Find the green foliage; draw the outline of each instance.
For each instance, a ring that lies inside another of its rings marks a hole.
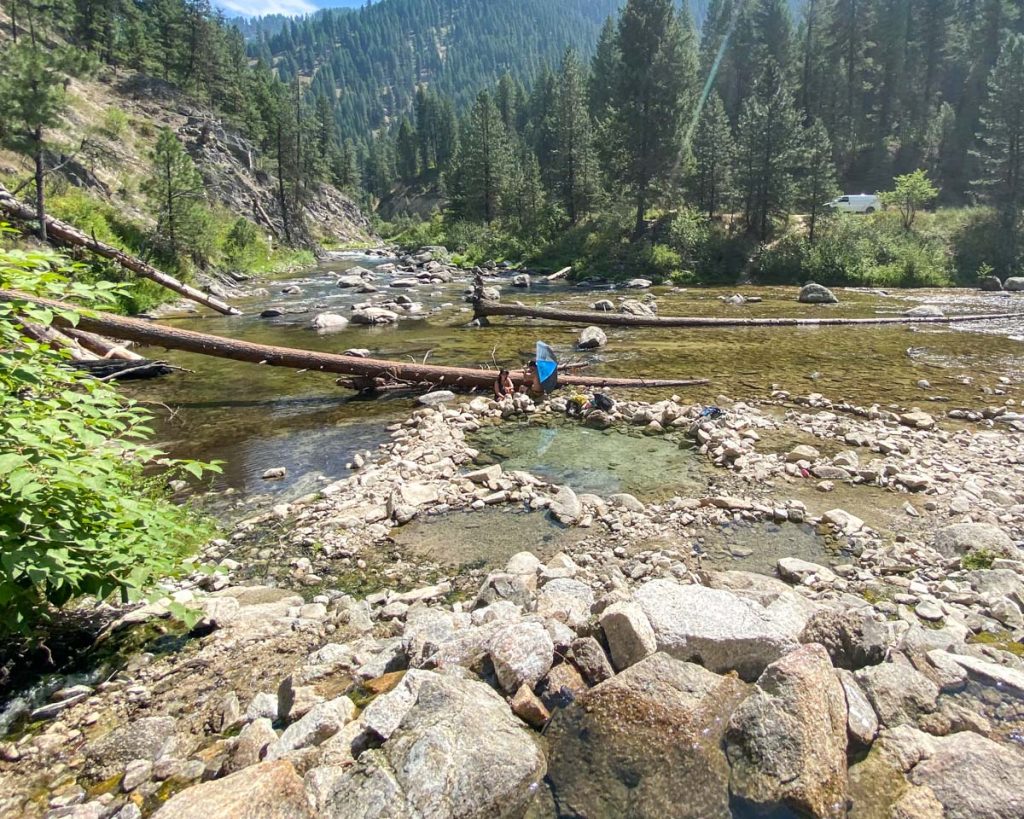
[[[953,284],[956,272],[953,262],[952,235],[937,230],[909,233],[902,228],[902,220],[895,214],[882,213],[870,219],[857,216],[841,215],[821,225],[816,243],[810,245],[798,234],[790,234],[760,255],[755,272],[758,280],[764,283],[795,283],[811,279],[826,285],[927,287]]]
[[[998,555],[988,550],[982,549],[976,549],[961,557],[961,567],[966,570],[984,570],[991,569],[994,561]]]
[[[894,190],[882,193],[880,197],[883,204],[888,207],[894,207],[898,209],[901,215],[903,228],[908,231],[912,229],[918,211],[936,199],[939,192],[928,177],[926,171],[919,169],[911,173],[897,177],[894,181]]]
[[[187,252],[194,258],[208,258],[211,249],[210,224],[207,210],[203,207],[204,193],[203,181],[191,158],[186,152],[172,129],[165,128],[160,131],[152,158],[152,173],[143,184],[142,188],[157,219],[156,240],[163,251],[172,258],[179,259]]]
[[[198,479],[219,466],[190,461],[171,461],[147,444],[149,415],[135,403],[122,399],[112,386],[67,368],[65,355],[22,334],[17,318],[46,326],[57,319],[76,324],[79,313],[51,310],[22,301],[0,303],[0,525],[0,632],[26,632],[54,606],[61,606],[81,595],[108,596],[117,592],[125,600],[139,599],[159,578],[182,571],[186,554],[209,535],[209,527],[162,497],[154,480],[145,480],[143,470],[149,463]],[[103,307],[119,295],[116,284],[86,284],[76,280],[78,270],[53,254],[0,251],[0,284],[6,288]]]
[[[115,140],[123,137],[128,133],[130,125],[129,117],[123,109],[116,107],[112,107],[105,110],[100,127],[102,133],[109,138]]]

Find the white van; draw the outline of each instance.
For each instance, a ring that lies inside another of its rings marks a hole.
[[[873,195],[862,194],[858,195],[845,195],[835,199],[825,205],[825,206],[838,212],[859,213],[871,214],[881,209],[881,205],[878,195]]]

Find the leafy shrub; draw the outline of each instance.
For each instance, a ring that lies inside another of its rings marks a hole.
[[[231,268],[239,270],[254,270],[264,268],[270,261],[271,249],[265,237],[253,223],[240,216],[227,232],[222,242],[224,261]]]
[[[126,601],[140,598],[157,579],[182,571],[184,557],[210,533],[207,526],[162,496],[154,483],[143,479],[143,468],[149,463],[198,478],[208,471],[220,471],[216,465],[166,459],[147,444],[149,415],[134,402],[123,399],[112,386],[66,367],[66,355],[23,335],[17,317],[46,326],[58,317],[75,324],[79,314],[40,307],[26,301],[0,302],[0,599],[0,632],[26,632],[52,609],[87,593],[102,598],[118,592]],[[119,296],[117,284],[75,281],[78,270],[56,254],[0,250],[0,287],[103,306]]]
[[[100,127],[103,134],[112,139],[118,139],[122,137],[127,133],[129,125],[129,118],[127,114],[124,110],[117,107],[112,107],[107,109],[104,113]]]

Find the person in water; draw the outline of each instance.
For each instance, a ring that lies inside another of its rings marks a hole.
[[[532,396],[539,396],[543,394],[543,390],[539,375],[536,361],[530,361],[525,366],[523,372],[523,383],[520,388],[520,392],[527,393]]]
[[[506,369],[501,369],[498,376],[493,386],[495,397],[498,400],[514,395],[515,391],[515,387],[510,375],[510,371]]]

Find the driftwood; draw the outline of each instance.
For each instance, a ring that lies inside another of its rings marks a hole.
[[[62,310],[75,309],[79,316],[78,328],[88,332],[153,346],[265,365],[317,371],[395,383],[442,385],[449,389],[490,389],[498,374],[497,370],[419,364],[382,359],[364,358],[253,343],[206,334],[100,312],[85,310],[79,307],[14,291],[0,289],[0,299],[21,300]],[[641,379],[592,377],[566,374],[559,378],[561,384],[589,387],[684,387],[707,383],[705,379]],[[69,323],[56,314],[53,321],[61,328]],[[512,378],[517,385],[523,380],[518,372]]]
[[[34,340],[58,350],[67,350],[73,362],[84,362],[98,360],[98,356],[82,346],[74,339],[52,327],[42,325],[22,319],[17,319],[25,335]]]
[[[513,304],[477,299],[474,303],[475,317],[505,316],[531,318],[582,324],[639,327],[677,327],[700,328],[743,327],[825,326],[961,323],[1024,317],[1024,311],[946,316],[892,316],[861,318],[831,317],[810,318],[802,317],[757,318],[723,317],[643,316],[619,313],[575,310],[530,305]]]
[[[217,298],[194,288],[161,271],[144,261],[123,252],[86,234],[69,224],[52,217],[45,217],[48,240],[62,245],[81,248],[116,262],[124,268],[144,278],[148,279],[189,299],[226,315],[238,315],[239,311]],[[11,218],[26,221],[38,221],[36,211],[19,201],[4,187],[0,184],[0,212]]]
[[[114,344],[102,337],[73,328],[65,328],[64,333],[75,340],[84,348],[104,359],[116,359],[128,361],[143,361],[142,356],[120,345]]]

